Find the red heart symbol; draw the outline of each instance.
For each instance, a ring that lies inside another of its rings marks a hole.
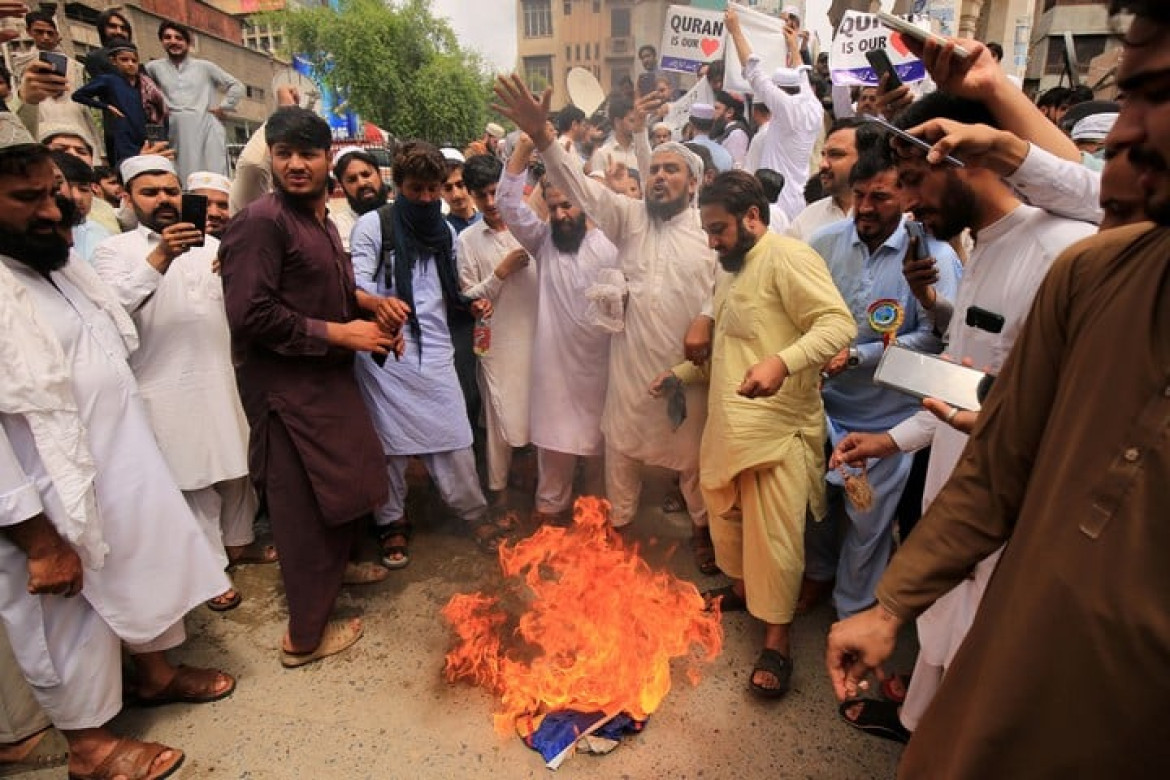
[[[710,57],[719,47],[721,43],[719,39],[709,38],[703,38],[700,43],[700,47],[704,54],[706,56]]]
[[[903,40],[901,34],[898,32],[892,32],[889,37],[889,43],[897,52],[903,56],[909,55],[910,51]]]

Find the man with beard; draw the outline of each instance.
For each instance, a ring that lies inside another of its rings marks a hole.
[[[128,361],[141,389],[158,443],[188,504],[212,544],[223,567],[241,555],[254,540],[255,493],[248,481],[247,452],[248,430],[233,371],[230,334],[223,306],[222,283],[212,269],[220,242],[181,220],[181,190],[172,162],[159,156],[138,156],[125,161],[120,168],[138,224],[137,229],[109,238],[97,247],[92,264],[134,319],[142,344]],[[207,603],[212,610],[221,611],[238,606],[242,596],[231,588]]]
[[[715,124],[716,110],[713,106],[703,103],[694,103],[690,109],[688,117],[688,125],[692,134],[691,143],[703,146],[708,150],[714,166],[719,173],[731,170],[734,166],[734,162],[729,152],[711,138]]]
[[[380,363],[367,356],[360,356],[356,368],[357,379],[382,445],[376,462],[389,479],[389,499],[376,508],[375,523],[385,566],[396,570],[408,565],[411,524],[405,513],[407,465],[411,457],[418,457],[426,467],[446,505],[468,525],[477,543],[488,552],[496,550],[503,530],[491,522],[477,473],[469,418],[454,411],[465,407],[455,364],[452,330],[488,309],[487,302],[472,302],[460,292],[454,233],[441,214],[440,192],[447,173],[446,161],[436,148],[423,141],[408,141],[396,150],[393,173],[397,196],[394,202],[361,217],[354,229],[352,245],[353,268],[358,287],[372,295],[392,297],[410,309],[401,360]]]
[[[703,493],[711,516],[711,531],[719,567],[734,583],[704,594],[710,602],[719,599],[722,611],[747,610],[766,625],[764,645],[749,679],[750,691],[766,698],[778,698],[787,692],[792,672],[789,631],[801,582],[803,537],[806,512],[819,519],[824,513],[824,412],[819,392],[819,368],[850,343],[857,328],[821,257],[801,243],[774,235],[768,230],[769,206],[758,180],[744,171],[721,174],[698,195],[703,226],[726,274],[719,276],[714,298],[714,347],[708,367],[684,362],[655,379],[650,392],[659,396],[671,375],[686,383],[710,381],[709,402],[700,455]]]
[[[244,84],[211,61],[190,57],[191,30],[175,22],[163,21],[158,28],[158,37],[167,56],[147,63],[145,70],[163,91],[170,111],[169,123],[170,145],[176,152],[176,163],[181,180],[195,171],[229,172],[226,144],[226,132],[222,122],[227,113],[233,110],[245,94]]]
[[[358,146],[348,146],[339,150],[333,157],[333,177],[344,193],[345,203],[330,209],[330,218],[338,229],[345,249],[349,251],[351,233],[354,225],[359,217],[384,205],[388,199],[388,189],[383,182],[377,160],[368,152]]]
[[[946,164],[929,165],[923,155],[898,145],[895,149],[905,204],[935,237],[947,241],[969,227],[977,241],[954,298],[932,285],[914,285],[921,306],[931,309],[941,306],[959,313],[959,317],[943,316],[949,322],[948,351],[957,359],[970,359],[974,365],[996,375],[1002,368],[1026,320],[1036,292],[1060,251],[1095,231],[1091,224],[1061,218],[1021,203],[997,172],[969,163],[960,171]],[[1000,554],[994,553],[978,564],[971,577],[938,601],[917,620],[921,649],[902,708],[861,700],[846,703],[841,713],[852,724],[886,724],[888,733],[905,739],[915,729],[965,635]],[[926,409],[888,430],[852,433],[838,444],[833,461],[854,464],[873,458],[891,459],[931,446],[923,504],[928,508],[956,466],[969,438],[963,431],[943,422],[969,427],[974,412],[953,412],[947,405],[928,400]],[[898,125],[910,129],[937,120],[995,127],[997,122],[983,105],[939,92],[915,102],[898,117]],[[997,329],[969,318],[966,313],[974,306],[1002,319]]]
[[[823,190],[827,193],[825,197],[810,204],[798,213],[785,232],[789,236],[807,242],[818,229],[847,218],[852,210],[852,188],[849,183],[849,175],[859,156],[859,140],[863,141],[868,149],[876,134],[856,118],[836,119],[828,130],[821,152],[821,159],[818,174]]]
[[[87,261],[91,261],[94,251],[99,243],[112,235],[108,229],[90,217],[91,208],[94,197],[92,189],[93,170],[80,159],[68,153],[58,151],[52,153],[53,161],[64,178],[60,192],[73,202],[75,209],[75,222],[72,229],[72,243],[75,252]]]
[[[494,509],[501,509],[507,506],[507,492],[513,449],[529,445],[529,404],[532,350],[536,321],[538,286],[537,271],[529,256],[502,218],[496,199],[496,191],[503,166],[495,156],[478,155],[468,158],[463,170],[464,181],[483,219],[459,235],[457,245],[460,287],[468,298],[489,303],[491,338],[490,348],[479,354],[478,369],[479,387],[484,406],[484,421],[486,432],[487,487]]]
[[[919,404],[912,396],[875,384],[872,378],[886,346],[885,334],[875,330],[869,312],[876,305],[897,305],[901,317],[890,337],[902,346],[923,353],[939,353],[943,346],[928,305],[917,300],[903,275],[903,262],[917,257],[921,248],[906,228],[896,166],[885,154],[873,149],[862,156],[850,172],[855,217],[818,230],[808,243],[825,259],[834,281],[858,323],[858,339],[826,363],[823,393],[830,439],[835,446],[848,433],[885,431],[914,414]],[[806,578],[826,586],[836,577],[832,595],[838,615],[845,617],[872,605],[874,588],[888,561],[893,544],[892,528],[896,510],[911,470],[913,455],[901,454],[869,464],[866,474],[873,493],[872,506],[863,509],[846,500],[843,489],[845,475],[834,470],[825,477],[835,489],[830,490],[830,511],[825,521],[809,527]],[[928,237],[923,255],[935,258],[938,278],[934,286],[938,296],[952,300],[962,270],[952,247]],[[845,523],[844,535],[836,530]]]
[[[721,91],[715,95],[714,109],[716,121],[711,131],[722,147],[730,154],[735,168],[744,168],[749,144],[749,138],[744,120],[744,98],[725,91]]]
[[[265,124],[276,191],[254,201],[229,222],[220,246],[225,303],[237,361],[237,380],[250,427],[249,470],[258,493],[266,497],[288,603],[289,627],[282,641],[282,665],[296,667],[345,650],[362,636],[361,620],[329,622],[355,537],[357,520],[385,501],[387,486],[376,435],[354,378],[354,352],[370,352],[384,357],[393,348],[404,314],[402,305],[357,290],[337,230],[327,218],[329,150],[333,138],[327,123],[309,110],[288,105],[277,110]]]
[[[588,291],[603,279],[619,275],[617,249],[601,231],[588,225],[585,214],[554,185],[541,188],[550,219],[544,223],[524,201],[527,166],[535,146],[527,135],[521,135],[497,190],[499,213],[521,246],[534,258],[539,287],[531,371],[530,438],[537,448],[538,476],[535,506],[536,516],[543,520],[562,516],[570,509],[577,461],[583,458],[586,474],[600,476],[604,444],[600,426],[607,387],[610,334],[591,317]]]
[[[93,168],[94,174],[94,180],[93,189],[94,195],[104,201],[114,209],[121,207],[124,190],[116,173],[107,166],[96,166]]]
[[[624,290],[615,295],[619,330],[611,339],[608,388],[601,426],[606,439],[606,485],[613,527],[620,528],[632,522],[638,504],[644,464],[680,471],[680,485],[693,526],[692,549],[702,572],[716,572],[699,479],[698,450],[706,408],[705,388],[693,386],[683,390],[687,414],[677,425],[670,418],[665,400],[650,397],[646,391],[659,367],[681,362],[684,333],[713,293],[716,268],[714,253],[708,246],[693,201],[702,172],[700,159],[680,144],[669,142],[654,148],[645,178],[645,200],[638,201],[616,193],[580,172],[545,123],[551,90],[537,102],[518,76],[498,79],[495,90],[503,111],[534,141],[545,162],[548,182],[580,208],[618,248],[620,268],[625,278]],[[647,148],[643,116],[634,129]]]
[[[40,129],[38,136],[41,143],[54,152],[61,151],[72,155],[92,167],[94,160],[93,149],[84,138],[64,128],[51,125]],[[91,217],[114,235],[121,232],[118,213],[114,210],[119,207],[108,204],[103,198],[91,202]]]
[[[980,560],[1006,544],[973,623],[901,760],[900,777],[1143,776],[1170,758],[1165,739],[1165,661],[1170,644],[1166,613],[1166,506],[1170,501],[1165,426],[1170,400],[1166,335],[1170,330],[1170,106],[1164,86],[1170,67],[1170,6],[1152,0],[1113,3],[1113,9],[1133,12],[1116,80],[1127,96],[1108,143],[1128,150],[1154,222],[1111,230],[1066,249],[1042,283],[1014,349],[992,389],[954,473],[893,561],[879,588],[877,607],[831,629],[826,661],[838,697],[853,696],[864,676],[888,658],[900,626],[965,579]],[[1083,687],[1085,670],[1102,670],[1106,685]],[[938,47],[927,45],[924,60],[939,56]]]
[[[215,700],[231,694],[236,682],[224,673],[169,665],[161,649],[183,641],[182,618],[190,609],[228,587],[211,548],[185,504],[157,445],[135,381],[125,361],[138,343],[132,322],[88,264],[70,255],[68,241],[71,201],[57,197],[56,173],[45,148],[35,144],[10,114],[0,118],[0,336],[7,369],[0,378],[0,515],[0,613],[18,662],[38,701],[69,741],[71,777],[166,777],[184,760],[181,752],[162,745],[117,739],[104,726],[122,708],[122,677],[119,640],[128,643],[137,668],[136,695],[151,702]]]
[[[187,177],[185,191],[206,198],[207,204],[205,227],[207,235],[220,239],[230,216],[229,201],[231,182],[227,177],[211,172],[195,172]]]

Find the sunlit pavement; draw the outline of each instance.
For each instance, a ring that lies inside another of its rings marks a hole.
[[[238,609],[221,615],[200,607],[188,619],[189,642],[176,659],[190,664],[219,666],[238,676],[238,691],[229,699],[205,706],[175,705],[152,710],[126,709],[112,724],[119,732],[180,747],[188,756],[177,778],[270,780],[300,778],[524,778],[549,776],[540,756],[514,736],[499,737],[492,728],[493,699],[484,690],[444,682],[441,671],[452,634],[438,613],[453,593],[491,588],[499,579],[494,559],[477,550],[457,523],[443,517],[425,491],[415,491],[411,501],[417,521],[408,566],[380,584],[346,589],[339,600],[338,615],[364,617],[366,636],[346,653],[294,671],[281,668],[278,649],[283,629],[283,598],[277,566],[244,566],[234,577],[246,599]],[[793,690],[779,702],[758,701],[746,690],[762,631],[743,613],[726,616],[723,656],[705,668],[702,680],[693,688],[677,663],[673,689],[644,729],[606,756],[579,755],[569,759],[556,774],[568,778],[892,778],[901,747],[860,733],[841,723],[823,665],[824,638],[833,617],[830,607],[823,605],[795,625]],[[668,482],[663,473],[648,472],[641,511],[629,536],[640,541],[648,560],[708,588],[725,580],[699,576],[688,547],[689,519],[685,513],[665,515],[659,509]],[[65,777],[64,768],[21,775],[36,780]],[[898,669],[910,669],[913,648],[900,648]],[[371,541],[367,557],[376,557]]]

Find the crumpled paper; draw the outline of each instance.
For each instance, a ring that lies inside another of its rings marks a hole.
[[[600,328],[610,333],[618,333],[624,331],[624,300],[628,290],[625,278],[619,269],[603,269],[598,273],[596,282],[586,290],[585,295],[589,302],[587,309],[587,317]]]

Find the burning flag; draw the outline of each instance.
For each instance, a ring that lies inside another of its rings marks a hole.
[[[575,503],[573,524],[566,528],[546,525],[530,537],[499,551],[500,564],[509,585],[503,597],[476,593],[455,595],[441,612],[454,628],[459,641],[446,657],[445,675],[449,681],[467,680],[499,694],[501,706],[495,717],[497,732],[506,733],[517,728],[527,736],[545,715],[558,712],[601,713],[610,718],[623,712],[635,721],[643,721],[658,708],[671,686],[670,660],[687,656],[689,680],[698,683],[698,663],[714,661],[722,647],[722,632],[718,610],[706,611],[704,600],[694,585],[665,572],[653,571],[633,547],[626,547],[617,534],[608,533],[605,501],[585,496]]]

